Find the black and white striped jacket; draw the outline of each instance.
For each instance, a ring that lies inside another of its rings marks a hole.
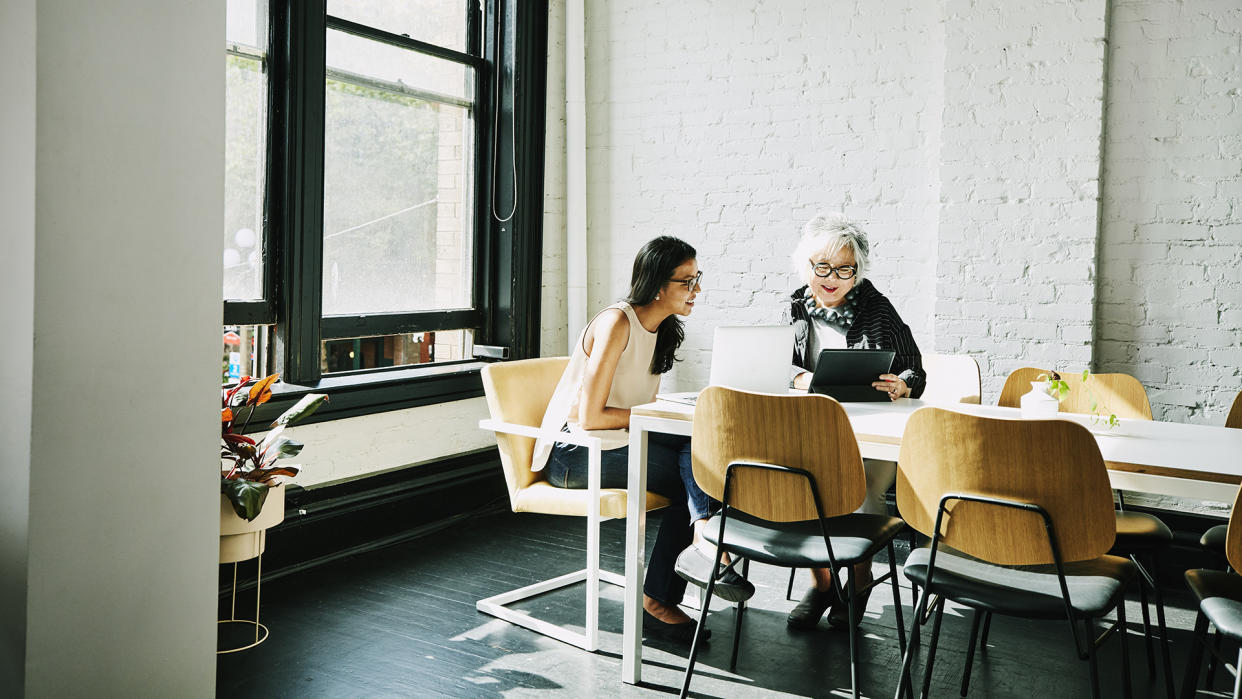
[[[846,345],[850,348],[883,349],[895,351],[892,372],[904,381],[910,389],[912,398],[920,397],[925,387],[926,375],[921,362],[921,354],[909,329],[888,299],[876,289],[869,279],[863,279],[855,289],[855,319],[846,334]],[[804,302],[807,286],[802,286],[791,295],[788,321],[796,328],[792,363],[810,371],[806,357],[811,321]]]

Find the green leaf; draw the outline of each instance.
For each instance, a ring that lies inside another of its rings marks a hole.
[[[273,422],[271,426],[275,427],[279,425],[290,425],[308,416],[317,410],[329,397],[325,394],[306,394],[296,404],[288,409]]]
[[[267,484],[245,480],[222,479],[221,493],[228,498],[236,514],[247,521],[252,521],[261,513],[269,488]]]
[[[1088,380],[1089,376],[1089,370],[1085,369],[1084,369],[1082,373],[1082,380],[1084,383]]]

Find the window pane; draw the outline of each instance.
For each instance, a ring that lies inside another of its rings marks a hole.
[[[473,71],[467,66],[334,30],[328,30],[327,35],[327,65],[330,78],[335,73],[342,73],[384,83],[391,89],[417,93],[430,92],[448,99],[471,102],[474,94]]]
[[[267,38],[268,16],[266,0],[227,0],[226,23],[227,21],[226,36],[229,44],[238,44],[265,51]]]
[[[262,211],[265,183],[266,104],[267,82],[265,55],[261,47],[266,43],[266,5],[261,6],[255,1],[230,0],[228,4],[228,41],[226,61],[226,159],[223,299],[254,300],[263,298],[263,240]]]
[[[322,343],[323,347],[321,370],[326,374],[361,370],[463,360],[472,357],[472,330],[449,330],[422,333],[327,340]]]
[[[415,39],[463,52],[467,51],[466,38],[467,0],[415,0],[397,3],[381,0],[327,0],[327,14]]]
[[[223,329],[223,352],[222,383],[237,382],[241,376],[265,376],[271,373],[270,341],[272,326],[261,325],[231,326],[225,325]]]
[[[403,312],[472,307],[474,116],[470,107],[445,103],[418,92],[427,82],[419,80],[417,71],[407,73],[393,69],[412,58],[456,72],[465,83],[474,78],[467,68],[385,45],[365,41],[367,57],[348,64],[367,71],[364,75],[328,74],[325,115],[324,269],[323,315],[347,315]],[[329,64],[335,66],[342,63],[329,42]],[[405,75],[402,85],[375,78]]]

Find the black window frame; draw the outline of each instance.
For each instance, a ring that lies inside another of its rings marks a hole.
[[[271,350],[274,370],[282,374],[273,399],[251,421],[260,425],[306,392],[327,392],[332,398],[307,423],[481,396],[480,361],[472,359],[326,375],[320,373],[320,353],[323,340],[473,328],[475,344],[506,346],[510,359],[537,356],[539,348],[547,30],[546,6],[509,0],[466,0],[468,51],[460,52],[326,14],[326,0],[273,0],[269,6],[267,163],[264,208],[264,299],[248,301],[224,300],[224,325],[275,325]],[[322,317],[322,270],[326,39],[329,28],[467,65],[475,69],[475,273],[472,308],[413,313]]]

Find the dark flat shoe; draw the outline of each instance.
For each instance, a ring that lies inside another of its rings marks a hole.
[[[849,617],[849,605],[843,600],[834,602],[828,616],[828,622],[833,628],[843,630],[850,628],[857,628],[860,623],[873,587],[868,588],[854,595],[855,616],[851,624]],[[865,580],[859,580],[856,584],[856,588],[870,586],[874,580],[873,576],[868,572]]]
[[[714,562],[710,556],[696,546],[690,546],[679,555],[675,564],[677,574],[691,583],[704,590],[707,588],[708,580]],[[720,575],[713,589],[713,596],[735,604],[751,598],[755,592],[755,586],[731,567],[726,567]]]
[[[645,636],[677,642],[688,646],[692,643],[697,622],[689,621],[675,624],[662,621],[644,610],[643,615],[643,630]],[[710,629],[704,627],[700,633],[700,639],[705,642],[711,637]]]
[[[787,617],[787,626],[792,629],[803,630],[811,630],[816,628],[820,619],[833,603],[838,599],[834,590],[821,591],[812,586]]]

